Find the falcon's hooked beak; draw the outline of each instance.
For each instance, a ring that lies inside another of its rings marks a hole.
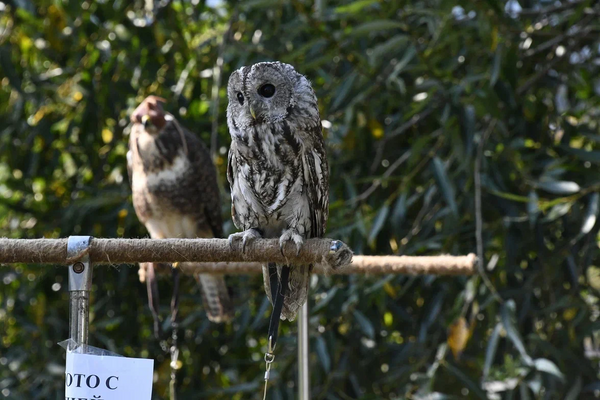
[[[148,128],[148,127],[152,126],[152,122],[149,116],[150,115],[144,115],[143,117],[142,115],[141,121],[144,127],[144,128]]]

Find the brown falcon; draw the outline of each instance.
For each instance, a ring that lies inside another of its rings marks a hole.
[[[186,129],[171,114],[164,112],[162,104],[165,100],[154,96],[149,96],[139,105],[131,116],[132,126],[129,143],[128,166],[133,195],[133,203],[137,216],[146,227],[152,238],[210,238],[223,236],[220,198],[216,172],[208,150],[202,141]],[[230,319],[233,311],[224,277],[217,275],[199,274],[197,278],[201,284],[203,302],[208,318],[214,322],[222,322]],[[182,269],[193,267],[194,263],[184,262],[179,264]],[[149,277],[153,276],[154,265],[147,263]]]

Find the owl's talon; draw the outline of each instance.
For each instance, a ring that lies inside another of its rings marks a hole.
[[[296,256],[298,256],[302,247],[304,243],[304,239],[297,231],[290,229],[286,229],[280,237],[279,242],[281,254],[285,257],[284,249],[285,245],[288,241],[293,241],[296,246]]]
[[[229,247],[233,247],[234,240],[242,239],[242,253],[246,253],[246,245],[255,239],[259,239],[263,237],[258,230],[254,228],[250,228],[245,231],[236,233],[229,235],[228,240]]]

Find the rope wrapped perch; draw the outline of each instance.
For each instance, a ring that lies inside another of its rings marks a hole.
[[[242,252],[241,243],[235,241],[231,247],[226,239],[110,239],[92,238],[90,247],[75,257],[67,258],[67,239],[0,239],[0,263],[72,264],[88,253],[93,264],[111,264],[149,262],[195,262],[194,267],[186,267],[184,272],[196,273],[248,274],[261,272],[261,263],[270,262],[297,264],[316,264],[315,272],[323,274],[425,274],[448,275],[470,275],[476,272],[477,259],[474,254],[463,256],[353,256],[349,247],[340,241],[329,239],[308,239],[297,255],[294,243],[287,243],[282,252],[277,239],[259,239],[247,244],[245,252]]]

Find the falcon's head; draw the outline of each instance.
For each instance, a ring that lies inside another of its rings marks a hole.
[[[141,104],[137,107],[131,116],[131,122],[142,124],[147,132],[153,134],[159,133],[166,124],[165,113],[162,106],[166,101],[165,99],[152,95],[143,100]]]

